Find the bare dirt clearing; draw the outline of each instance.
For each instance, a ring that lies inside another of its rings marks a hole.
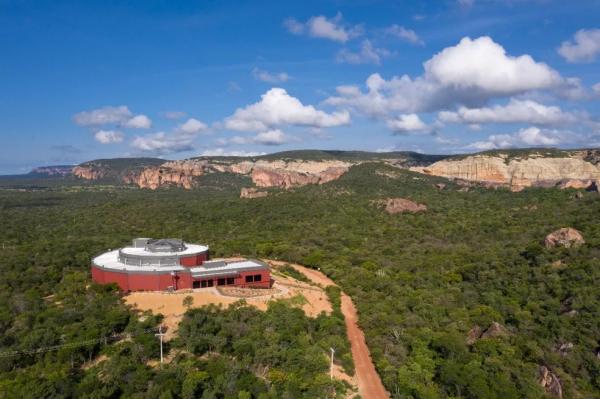
[[[227,295],[227,291],[219,292],[216,287],[193,290],[179,291],[174,293],[158,292],[134,292],[126,295],[124,299],[126,303],[142,311],[150,310],[155,314],[161,313],[164,317],[163,325],[167,326],[166,340],[172,339],[184,314],[188,309],[183,302],[188,295],[194,298],[190,308],[199,307],[210,304],[218,304],[226,306],[243,299],[250,305],[254,306],[263,311],[267,309],[270,300],[290,300],[291,304],[300,306],[309,317],[316,317],[322,312],[330,314],[333,309],[324,290],[286,276],[276,275],[271,277],[276,281],[271,289],[266,290],[258,289],[236,289],[231,295]]]

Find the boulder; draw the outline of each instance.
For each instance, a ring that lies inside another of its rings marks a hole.
[[[559,353],[562,357],[567,356],[569,352],[573,349],[574,345],[572,342],[564,342],[556,346],[555,351]]]
[[[544,241],[544,245],[549,248],[560,246],[568,248],[573,246],[577,246],[586,243],[581,233],[577,230],[569,227],[570,228],[562,228],[551,233],[546,236]]]
[[[414,213],[422,212],[427,210],[427,205],[419,204],[410,200],[402,198],[390,198],[381,202],[385,205],[386,212],[390,214],[405,213],[405,212]]]
[[[442,183],[436,183],[434,186],[439,190],[444,190],[446,188],[446,184]]]
[[[269,194],[268,193],[264,191],[260,191],[255,188],[250,187],[252,188],[243,188],[241,189],[240,198],[258,198],[265,197]]]
[[[540,366],[538,370],[538,384],[543,387],[546,392],[552,396],[559,398],[563,398],[562,391],[562,386],[558,377],[551,371],[545,366]]]
[[[470,345],[474,344],[478,339],[483,338],[494,338],[501,337],[505,336],[509,334],[508,330],[502,325],[496,322],[492,322],[488,328],[484,331],[480,326],[475,325],[467,334],[467,338],[466,342]]]
[[[481,336],[483,332],[482,328],[476,325],[468,332],[466,341],[468,345],[471,345],[475,343]]]
[[[504,326],[499,323],[495,322],[493,322],[486,330],[482,335],[481,333],[481,338],[493,338],[500,337],[508,335],[508,331]]]
[[[586,189],[592,185],[592,181],[590,180],[572,179],[566,179],[561,181],[556,185],[560,189],[570,189],[568,188],[577,189]]]

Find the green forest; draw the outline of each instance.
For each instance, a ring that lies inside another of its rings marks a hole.
[[[265,198],[239,199],[239,188],[249,185],[249,178],[225,174],[201,176],[198,189],[188,191],[174,188],[151,191],[109,184],[95,185],[60,180],[0,181],[0,372],[0,398],[310,398],[341,397],[347,387],[328,378],[328,347],[340,348],[339,364],[351,372],[352,364],[340,310],[312,319],[288,304],[275,302],[263,313],[241,302],[228,308],[208,307],[189,309],[181,323],[179,336],[165,348],[175,359],[161,368],[153,365],[160,353],[154,332],[162,315],[138,314],[124,304],[116,287],[92,284],[89,268],[91,258],[107,249],[121,247],[135,237],[172,237],[208,244],[214,257],[239,255],[283,260],[321,269],[354,299],[376,368],[392,398],[550,398],[538,382],[538,367],[545,366],[560,378],[564,398],[600,398],[600,195],[586,192],[579,199],[574,190],[531,188],[518,193],[474,187],[466,193],[450,182],[373,162],[356,166],[335,182],[285,191],[272,189]],[[547,234],[563,226],[581,230],[587,244],[578,247],[546,249],[542,243]],[[393,197],[407,198],[427,206],[425,213],[388,215],[375,201]],[[468,341],[469,332],[477,326],[486,331],[495,322],[503,327],[504,334]],[[63,344],[59,349],[37,354],[29,351]],[[339,292],[329,291],[330,297],[339,308]],[[68,343],[88,340],[91,344],[69,348]],[[443,191],[433,186],[441,181],[447,185]]]

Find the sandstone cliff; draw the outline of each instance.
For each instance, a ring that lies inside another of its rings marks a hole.
[[[106,170],[103,168],[97,167],[93,165],[87,166],[77,166],[72,169],[73,175],[79,178],[90,180],[97,180],[101,179],[106,176]]]
[[[314,161],[290,160],[262,160],[252,161],[246,160],[237,162],[221,160],[217,161],[206,159],[190,159],[179,161],[169,161],[161,164],[132,169],[122,174],[121,179],[123,183],[136,185],[141,188],[156,189],[163,186],[175,186],[190,189],[196,185],[195,178],[210,173],[229,173],[249,175],[257,187],[278,187],[287,189],[308,184],[322,184],[337,179],[349,170],[354,163],[334,160]],[[90,180],[102,179],[107,176],[107,169],[94,163],[74,167],[73,172],[77,177]]]
[[[595,152],[575,151],[571,152],[564,152],[557,156],[546,157],[542,154],[532,154],[528,156],[512,157],[502,153],[490,155],[482,154],[469,156],[462,158],[453,158],[439,161],[429,166],[411,168],[411,170],[431,175],[463,180],[480,182],[492,185],[502,185],[510,187],[513,191],[518,191],[526,187],[537,186],[551,186],[558,185],[562,188],[585,188],[600,180],[600,166],[589,156]]]
[[[228,173],[249,176],[257,187],[278,187],[286,189],[311,184],[323,184],[337,179],[347,172],[351,166],[367,162],[382,162],[395,167],[404,168],[429,165],[446,157],[439,155],[428,155],[411,152],[396,152],[382,153],[355,151],[312,150],[296,150],[256,157],[226,157],[220,156],[195,158],[179,161],[168,161],[157,158],[128,158],[100,159],[83,163],[74,168],[75,176],[82,179],[95,180],[102,179],[107,182],[131,184],[143,188],[155,189],[165,186],[175,186],[188,189],[198,185],[198,177],[211,173]]]

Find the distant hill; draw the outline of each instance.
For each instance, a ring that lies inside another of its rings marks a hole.
[[[75,165],[51,165],[49,166],[45,166],[37,167],[30,171],[27,175],[34,177],[62,177],[67,176],[72,174],[72,170]]]
[[[139,158],[123,158],[99,159],[85,162],[80,164],[73,168],[73,174],[77,177],[85,179],[106,182],[122,182],[124,176],[133,172],[141,170],[147,167],[159,166],[168,161],[158,158],[151,158],[141,157]]]
[[[425,167],[414,167],[412,171],[454,179],[459,179],[484,183],[493,185],[510,187],[514,191],[519,191],[528,187],[551,187],[587,189],[597,190],[600,182],[600,149],[563,150],[551,148],[493,150],[472,154],[460,155],[447,158]]]
[[[293,160],[316,161],[339,160],[343,161],[356,162],[373,160],[396,159],[404,159],[409,163],[432,163],[448,157],[448,155],[430,155],[407,151],[385,152],[352,151],[332,150],[320,150],[309,149],[305,150],[295,150],[278,152],[259,156],[247,157],[217,156],[208,156],[191,158],[194,159],[232,161],[238,161],[246,159],[251,160],[265,160],[269,161],[276,160]]]

